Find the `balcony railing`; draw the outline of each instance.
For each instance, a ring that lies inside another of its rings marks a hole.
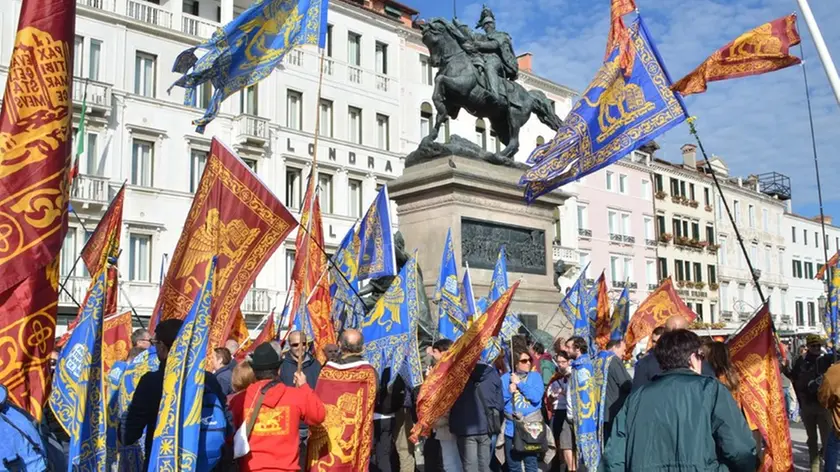
[[[181,30],[185,33],[194,36],[207,39],[211,37],[216,30],[220,27],[220,24],[210,20],[193,15],[192,15],[183,12]]]
[[[631,236],[625,236],[622,236],[623,242],[631,244],[635,244],[635,237]]]
[[[335,66],[335,62],[333,59],[329,58],[325,58],[324,60],[323,67],[323,71],[325,75],[329,76],[333,76],[334,74]]]
[[[734,319],[733,312],[729,311],[722,311],[721,314],[721,320],[726,322],[730,322],[734,321]]]
[[[647,285],[648,291],[654,291],[660,286],[657,284],[649,284]]]
[[[626,287],[632,290],[637,289],[638,287],[638,283],[634,282],[627,282]]]
[[[357,66],[348,65],[348,80],[350,83],[361,84],[362,82],[363,70]]]
[[[238,116],[235,121],[238,134],[240,140],[249,140],[264,143],[268,141],[269,137],[269,120],[267,119],[251,115],[244,114]]]
[[[588,229],[579,228],[578,230],[579,236],[584,237],[591,238],[592,236],[592,231]]]
[[[789,315],[782,315],[781,318],[781,322],[784,324],[791,324],[792,320],[791,316]]]
[[[571,264],[575,264],[579,263],[578,255],[576,250],[570,248],[564,247],[558,244],[553,244],[553,260],[556,261],[561,260],[566,263]]]
[[[76,306],[76,302],[80,304],[84,302],[84,298],[89,288],[91,281],[89,277],[72,276],[67,278],[67,282],[62,290],[59,291],[59,304],[66,306]],[[59,278],[63,281],[67,274],[62,274]],[[75,269],[79,272],[79,266]]]
[[[740,312],[738,317],[739,319],[739,321],[746,321],[751,318],[752,313],[748,312]]]
[[[172,12],[155,4],[141,0],[126,0],[126,15],[136,20],[165,28],[172,28]]]
[[[622,242],[623,240],[623,236],[619,234],[611,233],[610,233],[609,237],[611,242]]]
[[[115,0],[77,0],[77,4],[93,8],[110,11],[115,11]]]
[[[389,91],[390,83],[390,78],[381,74],[376,74],[376,89],[380,91],[387,92]]]
[[[615,288],[625,288],[626,284],[627,285],[625,281],[619,281],[613,280],[612,283],[612,287]]]
[[[272,297],[276,292],[267,289],[253,288],[248,291],[248,292],[241,306],[243,313],[256,313],[267,314],[271,308],[272,302]]]
[[[647,247],[648,246],[655,247],[657,244],[657,240],[655,239],[645,239],[645,243]]]
[[[111,106],[111,85],[102,82],[90,80],[79,77],[74,77],[73,82],[73,96],[74,102],[80,105],[85,101],[90,111],[98,109],[106,111],[110,110]]]
[[[109,178],[84,174],[80,174],[73,180],[71,198],[75,200],[87,203],[107,204],[109,201],[108,186]]]
[[[289,51],[285,57],[287,64],[293,65],[299,67],[303,67],[304,61],[304,54],[302,50],[297,49]]]

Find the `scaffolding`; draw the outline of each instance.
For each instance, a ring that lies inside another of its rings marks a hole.
[[[791,199],[791,182],[789,177],[783,174],[776,172],[770,172],[757,175],[761,191],[761,192],[770,196],[778,198],[780,200],[786,201]]]

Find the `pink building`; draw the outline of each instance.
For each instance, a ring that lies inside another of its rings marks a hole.
[[[638,151],[618,162],[578,181],[576,207],[580,264],[581,270],[590,262],[586,275],[587,279],[597,279],[603,269],[606,275],[611,300],[617,299],[626,283],[630,289],[631,313],[657,285],[656,258],[656,239],[654,227],[653,188],[650,174],[646,167],[649,157],[646,153]]]

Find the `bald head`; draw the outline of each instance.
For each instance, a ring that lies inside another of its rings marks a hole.
[[[362,354],[364,347],[364,342],[362,334],[360,331],[353,329],[348,329],[341,333],[340,341],[340,345],[342,356],[346,357],[349,356]]]
[[[238,344],[235,340],[231,339],[230,339],[225,342],[225,343],[224,347],[229,351],[231,355],[235,355],[239,348]]]
[[[306,336],[300,331],[293,331],[289,333],[288,340],[290,351],[296,358],[303,358],[307,348],[307,343]]]
[[[684,317],[677,315],[668,318],[664,326],[666,332],[671,332],[673,331],[687,329],[689,325],[688,321]]]

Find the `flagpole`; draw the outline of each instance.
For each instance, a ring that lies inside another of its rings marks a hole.
[[[840,77],[838,73],[822,35],[807,0],[797,0],[799,6],[805,22],[810,32],[829,82],[839,106],[840,104]]]

